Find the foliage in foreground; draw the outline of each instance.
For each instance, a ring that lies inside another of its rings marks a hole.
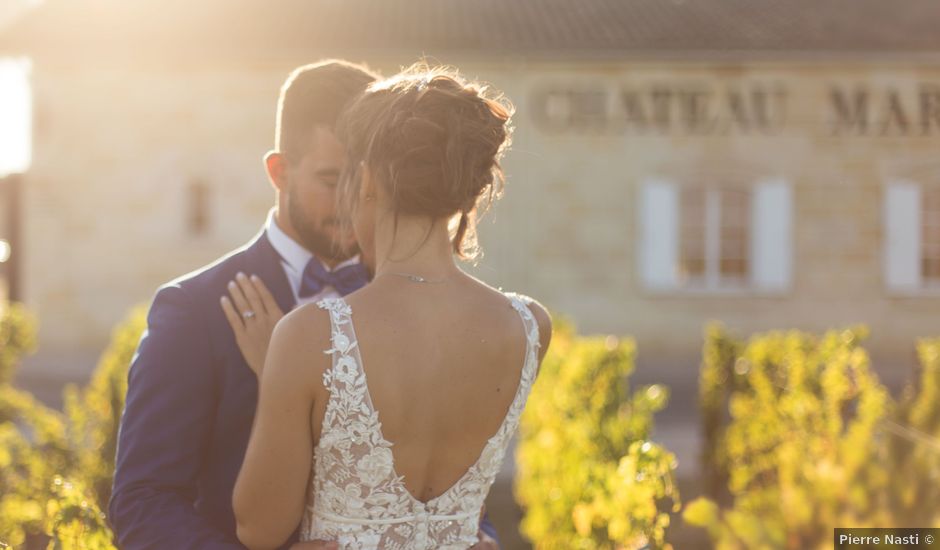
[[[885,422],[884,427],[890,434],[887,462],[890,466],[891,477],[888,506],[892,513],[896,525],[900,527],[940,527],[940,338],[918,340],[917,351],[920,367],[919,378],[905,388],[893,418]]]
[[[863,327],[828,332],[820,337],[796,331],[758,334],[745,343],[736,341],[716,324],[707,328],[700,387],[705,433],[705,471],[727,484],[725,488],[711,487],[711,498],[696,499],[686,506],[685,521],[706,528],[717,550],[832,548],[832,527],[940,526],[940,507],[927,505],[938,500],[940,485],[936,482],[940,461],[935,442],[940,430],[940,404],[936,398],[940,365],[938,342],[919,343],[923,371],[919,390],[910,387],[898,408],[871,370],[868,355],[859,344],[868,334]]]
[[[141,336],[146,327],[146,311],[142,306],[131,312],[127,320],[115,328],[110,344],[103,353],[88,385],[83,388],[72,386],[66,388],[64,396],[64,409],[68,422],[69,438],[77,463],[78,470],[82,472],[84,482],[95,492],[95,500],[104,508],[110,499],[119,424],[127,391],[127,372]]]
[[[940,339],[918,341],[919,375],[895,404],[871,371],[867,355],[860,345],[867,333],[861,328],[829,332],[820,337],[798,332],[771,332],[740,342],[715,324],[707,328],[700,383],[705,438],[704,457],[710,497],[686,505],[685,521],[704,527],[718,550],[830,548],[832,526],[940,526]],[[654,413],[666,405],[667,389],[656,385],[632,391],[628,383],[636,351],[632,340],[578,337],[568,326],[559,327],[522,420],[515,493],[527,510],[521,529],[540,549],[591,549],[668,548],[663,533],[680,501],[674,483],[675,457],[650,440]],[[20,307],[0,306],[0,548],[113,550],[114,546],[103,512],[109,497],[118,423],[126,389],[126,371],[145,325],[144,310],[137,310],[116,330],[87,387],[66,389],[64,414],[51,410],[9,384],[20,358],[35,348],[35,320]]]
[[[653,425],[653,413],[664,407],[668,398],[667,389],[658,385],[640,388],[631,394],[628,379],[634,366],[635,345],[632,340],[577,336],[570,326],[557,328],[522,418],[517,460],[516,497],[526,510],[521,529],[537,548],[596,549],[640,548],[648,544],[654,548],[668,548],[664,540],[670,509],[679,509],[679,495],[673,480],[676,460],[672,453],[649,440]]]
[[[90,383],[85,389],[69,388],[65,393],[65,414],[42,406],[30,394],[15,389],[8,383],[19,358],[32,350],[35,344],[35,321],[18,307],[0,309],[0,371],[10,374],[0,384],[0,548],[5,544],[14,548],[70,550],[113,550],[112,536],[103,513],[109,497],[117,429],[126,389],[126,372],[144,326],[143,310],[138,310],[115,331],[114,338],[102,357]]]

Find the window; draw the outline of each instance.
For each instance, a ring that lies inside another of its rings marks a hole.
[[[748,189],[696,187],[683,187],[680,196],[680,224],[679,282],[684,286],[710,288],[747,286],[750,258],[749,242],[750,238],[750,213],[751,195]]]
[[[886,185],[884,205],[885,243],[884,261],[885,279],[888,290],[901,293],[917,293],[927,290],[940,290],[940,184],[925,185],[907,180],[895,180]]]
[[[923,189],[922,215],[921,275],[926,286],[940,288],[940,185]]]
[[[750,185],[681,185],[672,181],[651,179],[642,186],[638,203],[639,237],[637,262],[640,278],[645,288],[656,291],[681,290],[715,292],[742,290],[765,292],[779,292],[789,288],[791,257],[791,200],[789,183],[781,180],[763,180]]]
[[[188,189],[188,197],[187,224],[190,235],[197,236],[205,235],[208,231],[210,226],[210,218],[209,214],[210,200],[210,186],[204,181],[198,180],[190,183]]]

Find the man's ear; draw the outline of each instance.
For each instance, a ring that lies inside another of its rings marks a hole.
[[[286,192],[288,186],[287,175],[287,160],[283,154],[276,151],[269,151],[264,158],[265,167],[270,182],[275,189],[282,192]]]

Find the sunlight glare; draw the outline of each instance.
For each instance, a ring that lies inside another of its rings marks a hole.
[[[31,66],[30,60],[23,58],[0,59],[0,177],[15,173],[24,173],[31,163],[32,119],[32,101],[29,77]]]
[[[12,250],[10,245],[7,241],[0,239],[0,263],[4,263],[9,260]]]

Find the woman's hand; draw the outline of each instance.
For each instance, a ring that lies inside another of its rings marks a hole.
[[[221,299],[221,305],[226,317],[234,332],[237,344],[250,368],[260,378],[266,354],[275,325],[284,315],[274,298],[261,280],[255,275],[248,277],[242,273],[237,273],[235,281],[229,282],[228,289],[232,299],[224,295]]]

